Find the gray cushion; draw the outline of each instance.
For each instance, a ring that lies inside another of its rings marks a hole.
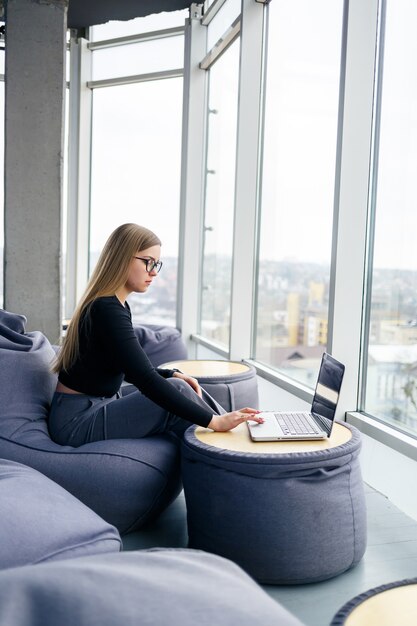
[[[76,448],[56,444],[50,438],[47,425],[47,415],[56,384],[56,376],[49,371],[55,353],[46,337],[40,332],[25,333],[26,317],[0,310],[0,457],[22,463],[38,470],[73,494],[121,532],[127,532],[138,528],[165,508],[179,492],[180,486],[178,445],[168,435],[137,440],[115,440],[99,441]]]
[[[0,574],[0,623],[16,626],[74,626],[168,626],[252,626],[256,624],[264,626],[301,626],[300,622],[273,600],[233,563],[212,555],[186,550],[153,550],[148,551],[98,556],[11,570]]]
[[[146,353],[152,364],[156,367],[166,362],[183,359],[187,359],[187,349],[185,344],[178,329],[172,327],[156,325],[139,325],[134,327],[135,333],[142,347]]]
[[[235,561],[259,581],[274,584],[290,584],[316,582],[342,573],[357,563],[363,556],[366,545],[366,518],[364,492],[359,463],[360,432],[345,424],[352,432],[352,438],[343,445],[311,452],[280,454],[278,444],[276,454],[231,451],[207,445],[196,438],[193,426],[185,432],[183,447],[183,479],[187,508],[189,547],[210,551]]]
[[[53,560],[107,552],[118,552],[121,547],[120,537],[116,529],[108,524],[70,494],[38,472],[26,466],[9,461],[0,459],[0,500],[1,504],[0,523],[1,546],[0,551],[0,569]]]

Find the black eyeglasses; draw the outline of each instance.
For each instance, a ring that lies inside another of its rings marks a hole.
[[[158,274],[161,269],[162,265],[162,261],[156,261],[153,259],[144,258],[136,256],[134,258],[141,260],[145,263],[146,269],[147,272],[150,273],[155,270]]]

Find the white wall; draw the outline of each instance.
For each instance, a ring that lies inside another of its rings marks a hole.
[[[365,482],[383,494],[394,504],[405,513],[417,520],[417,462],[367,435],[362,433],[361,468]]]

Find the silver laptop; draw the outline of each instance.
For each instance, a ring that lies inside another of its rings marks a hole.
[[[247,422],[250,435],[254,442],[286,440],[309,440],[324,439],[330,436],[332,429],[345,368],[341,363],[325,352],[322,359],[315,391],[310,412],[263,412],[258,415],[264,418],[264,423]]]

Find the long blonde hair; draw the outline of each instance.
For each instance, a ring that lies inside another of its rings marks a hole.
[[[62,347],[51,369],[56,373],[69,369],[79,355],[79,329],[81,317],[86,310],[96,298],[115,295],[116,291],[126,283],[131,262],[133,256],[139,252],[155,245],[161,245],[159,238],[151,231],[136,224],[128,223],[120,226],[112,232],[103,249],[84,293],[74,312],[65,337]]]

